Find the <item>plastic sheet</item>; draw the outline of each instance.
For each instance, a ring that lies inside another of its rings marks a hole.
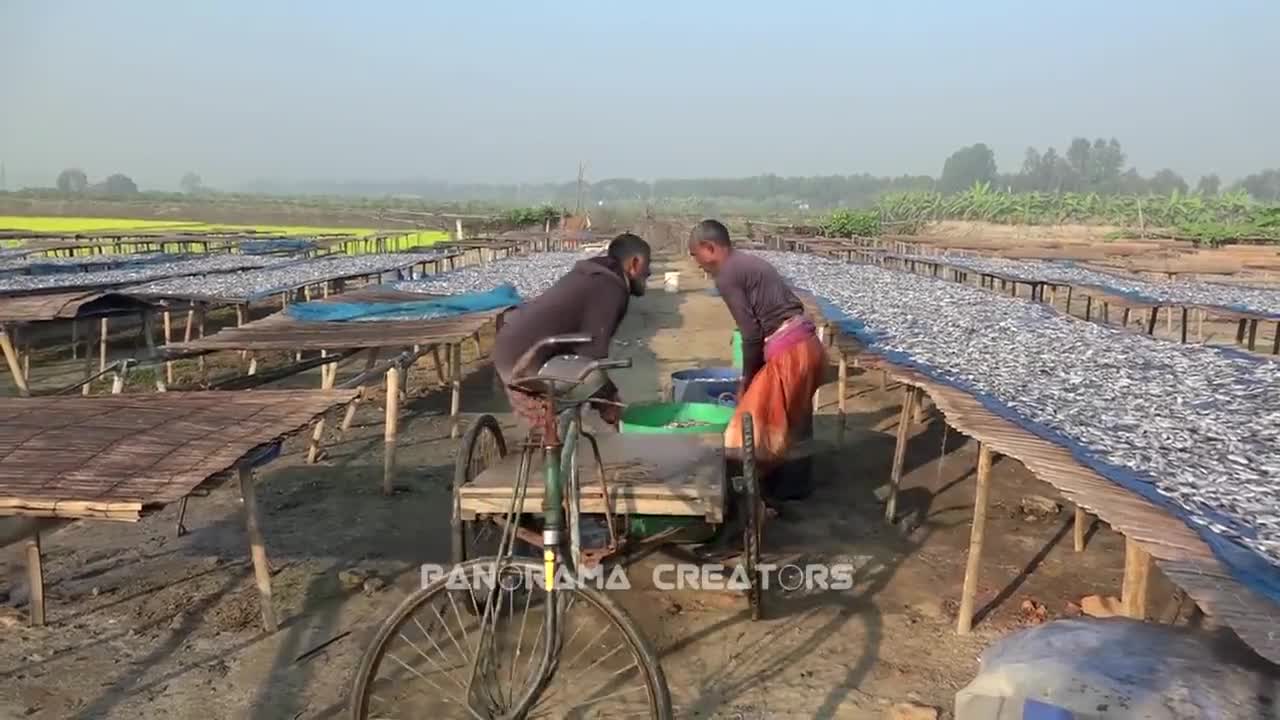
[[[982,655],[978,676],[957,694],[955,720],[1026,720],[1049,717],[1082,719],[1143,718],[1151,720],[1171,720],[1275,717],[1276,668],[1260,661],[1237,641],[1202,631],[1145,623],[1124,619],[1065,619],[1009,635],[989,647]]]
[[[521,298],[513,286],[505,284],[491,290],[428,300],[393,303],[313,302],[291,305],[287,310],[289,315],[299,320],[310,322],[346,322],[436,319],[495,310],[520,304]]]

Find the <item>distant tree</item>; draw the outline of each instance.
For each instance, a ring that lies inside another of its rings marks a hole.
[[[1118,189],[1119,180],[1126,157],[1117,139],[1111,138],[1108,142],[1098,137],[1090,150],[1086,190],[1103,193],[1115,193]]]
[[[976,183],[993,183],[997,177],[997,168],[994,153],[991,148],[982,143],[959,149],[945,161],[939,183],[939,190],[945,193],[952,193],[964,191]]]
[[[182,177],[179,184],[182,191],[188,194],[195,194],[199,192],[203,189],[203,185],[201,177],[197,174],[193,172],[187,172]]]
[[[1213,197],[1219,194],[1221,187],[1221,181],[1218,175],[1214,174],[1210,174],[1201,177],[1198,182],[1196,190],[1197,194],[1207,197]]]
[[[1249,175],[1238,183],[1237,187],[1245,191],[1256,200],[1264,202],[1280,202],[1280,169],[1268,169],[1258,173]]]
[[[124,174],[116,173],[106,178],[98,188],[100,192],[108,195],[117,196],[134,195],[138,193],[138,189],[136,183],[130,178]]]
[[[1066,159],[1073,176],[1070,190],[1080,190],[1088,180],[1091,170],[1091,159],[1093,146],[1086,138],[1078,137],[1072,140],[1066,152]]]
[[[1169,195],[1175,192],[1186,194],[1189,189],[1185,180],[1175,171],[1166,168],[1159,171],[1148,182],[1150,192],[1160,195]]]
[[[58,176],[56,182],[56,186],[59,191],[68,194],[80,194],[86,191],[88,187],[88,179],[86,174],[83,170],[76,168],[69,168],[62,171]]]
[[[1142,177],[1136,168],[1130,168],[1120,176],[1118,183],[1118,191],[1125,194],[1143,194],[1147,193],[1149,189],[1147,180]]]

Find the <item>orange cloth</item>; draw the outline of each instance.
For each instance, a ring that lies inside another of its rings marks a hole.
[[[825,352],[817,337],[811,336],[766,362],[738,401],[737,408],[724,436],[725,448],[740,449],[742,444],[741,418],[744,412],[750,412],[753,420],[755,457],[763,471],[782,462],[793,442],[801,439],[812,424],[813,396],[820,385],[826,362]]]

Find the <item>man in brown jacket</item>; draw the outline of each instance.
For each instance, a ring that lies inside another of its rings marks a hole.
[[[531,360],[528,372],[533,372],[553,355],[571,353],[595,359],[607,359],[611,341],[627,310],[631,296],[643,296],[650,271],[650,246],[635,234],[623,233],[611,242],[605,255],[580,261],[553,286],[531,301],[512,311],[497,336],[494,352],[495,368],[505,387],[514,412],[519,420],[534,426],[541,420],[539,405],[532,397],[509,387],[515,363],[540,340],[555,335],[590,335],[592,342],[576,347],[547,347]],[[599,406],[598,411],[602,420],[611,425],[619,423],[619,409],[615,406]],[[619,402],[617,388],[610,380],[597,396]]]

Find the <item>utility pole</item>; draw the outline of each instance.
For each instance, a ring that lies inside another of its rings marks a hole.
[[[577,188],[577,195],[576,200],[575,215],[580,215],[582,211],[583,207],[584,180],[586,165],[580,161],[578,165]]]
[[[0,192],[7,191],[7,178],[5,165],[3,161],[0,161]]]

